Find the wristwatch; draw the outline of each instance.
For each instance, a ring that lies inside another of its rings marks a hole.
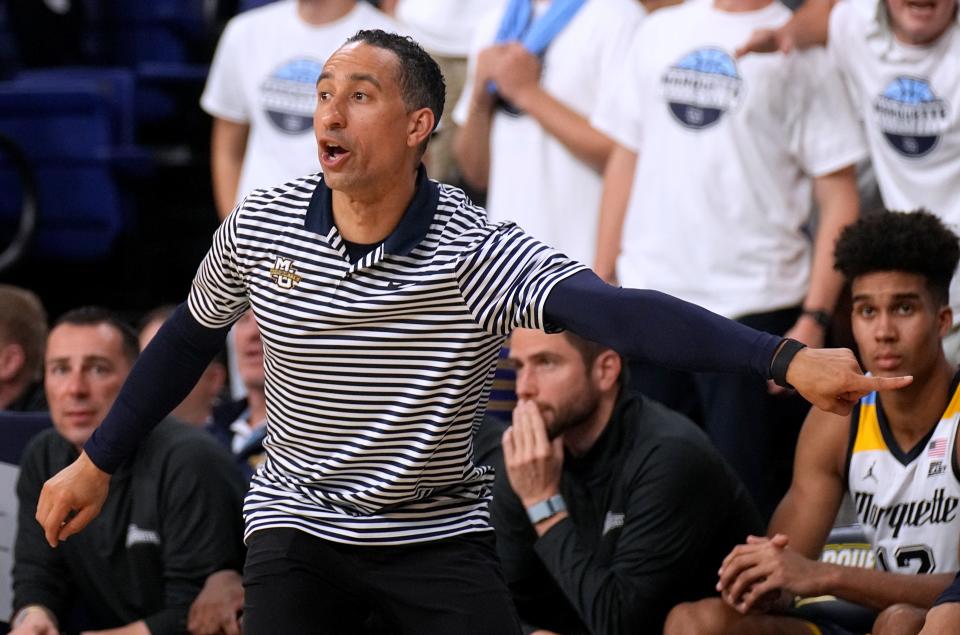
[[[561,494],[557,494],[545,500],[528,507],[526,511],[531,524],[535,525],[540,522],[568,509]]]
[[[819,326],[826,330],[830,328],[832,321],[832,317],[830,313],[821,309],[811,309],[803,308],[801,314],[811,317]]]

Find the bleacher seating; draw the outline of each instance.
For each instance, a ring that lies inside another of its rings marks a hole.
[[[132,208],[124,181],[125,176],[143,171],[148,164],[145,153],[134,145],[134,101],[133,80],[128,71],[117,69],[53,69],[41,71],[27,71],[6,82],[0,82],[0,132],[17,144],[26,156],[38,187],[39,220],[33,256],[69,260],[86,260],[104,257],[132,217]],[[8,160],[0,160],[0,221],[5,226],[15,223],[20,214],[22,197],[19,176]]]

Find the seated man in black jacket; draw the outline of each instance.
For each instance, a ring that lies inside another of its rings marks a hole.
[[[15,615],[11,621],[12,634],[54,635],[60,632],[58,622],[71,620],[75,629],[123,635],[157,635],[186,632],[187,611],[210,572],[238,566],[241,558],[241,506],[243,483],[229,456],[205,432],[171,421],[161,423],[118,471],[100,517],[91,523],[88,531],[56,549],[50,548],[34,518],[38,495],[45,480],[72,462],[111,406],[138,353],[137,337],[130,328],[102,309],[89,308],[72,311],[60,318],[48,337],[45,358],[45,386],[54,428],[35,436],[23,454],[18,484],[19,514],[13,574]]]
[[[704,435],[689,420],[655,402],[621,390],[623,361],[614,350],[567,333],[552,336],[539,331],[515,330],[509,357],[516,363],[518,404],[513,415],[513,425],[503,435],[504,472],[499,472],[491,510],[504,572],[526,632],[576,634],[659,633],[669,608],[682,600],[715,594],[716,572],[730,547],[762,527],[761,520],[741,483]]]

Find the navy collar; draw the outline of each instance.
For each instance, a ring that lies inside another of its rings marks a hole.
[[[396,228],[383,242],[384,252],[388,254],[404,256],[409,254],[425,237],[432,223],[439,200],[439,189],[436,183],[428,179],[425,167],[421,163],[418,168],[414,195]],[[304,222],[305,229],[323,236],[329,236],[331,231],[335,226],[332,208],[332,191],[321,178],[311,198]]]

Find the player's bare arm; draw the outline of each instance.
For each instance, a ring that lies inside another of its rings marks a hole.
[[[798,440],[791,486],[775,512],[769,527],[769,534],[773,539],[755,539],[735,548],[721,566],[718,590],[729,605],[744,613],[752,611],[761,600],[767,600],[782,591],[795,595],[817,595],[826,592],[820,589],[825,583],[817,558],[833,524],[843,496],[843,479],[846,447],[849,434],[849,417],[812,409],[805,421]]]

